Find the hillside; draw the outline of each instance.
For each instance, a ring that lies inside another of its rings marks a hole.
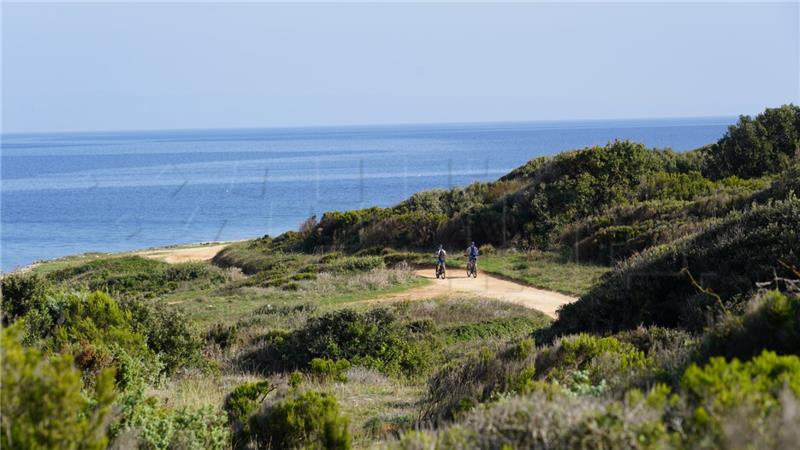
[[[441,448],[644,449],[793,448],[800,439],[800,184],[800,107],[788,105],[742,119],[717,142],[685,154],[621,141],[534,159],[494,182],[417,193],[394,207],[327,213],[304,223],[298,231],[223,245],[210,261],[186,261],[202,252],[182,248],[178,256],[162,250],[116,255],[83,255],[42,264],[29,273],[8,275],[2,279],[2,443],[9,448],[271,449],[284,448]],[[481,245],[480,277],[452,284],[417,275],[430,267],[432,250],[440,241],[449,248],[448,273],[462,274],[462,250],[471,239]],[[556,319],[495,294],[491,279],[520,297],[541,288],[565,299]],[[471,281],[467,289],[450,288]]]

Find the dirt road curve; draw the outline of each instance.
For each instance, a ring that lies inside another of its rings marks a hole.
[[[201,246],[195,247],[173,248],[161,249],[137,252],[136,255],[152,259],[156,259],[170,263],[177,263],[193,261],[206,261],[212,259],[215,255],[229,244],[221,244],[217,245]]]
[[[376,299],[366,300],[362,302],[386,302],[429,299],[436,297],[460,294],[469,294],[492,298],[520,305],[541,311],[552,317],[557,317],[557,310],[561,305],[574,302],[577,298],[555,292],[535,288],[498,278],[481,272],[477,278],[467,278],[463,269],[449,269],[447,279],[443,280],[436,279],[432,268],[416,270],[415,275],[432,280],[431,284]],[[140,256],[161,260],[170,263],[176,263],[192,261],[208,261],[228,244],[205,246],[161,249],[138,252]]]
[[[574,302],[577,298],[555,292],[534,288],[488,275],[480,272],[478,278],[468,278],[462,269],[450,269],[446,280],[435,279],[433,269],[416,270],[416,275],[425,278],[431,279],[433,283],[426,286],[412,289],[383,298],[377,301],[395,301],[428,299],[434,297],[463,293],[493,298],[539,310],[552,317],[557,317],[557,310],[561,305]]]

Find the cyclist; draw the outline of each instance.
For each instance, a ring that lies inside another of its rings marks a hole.
[[[469,247],[467,248],[466,253],[469,259],[469,263],[475,265],[475,269],[477,273],[477,260],[479,253],[479,251],[474,242],[475,241],[471,242]]]
[[[444,249],[442,244],[439,244],[438,249],[435,254],[435,255],[437,259],[437,269],[440,265],[442,269],[444,272],[445,268],[445,262],[447,255],[445,250]]]

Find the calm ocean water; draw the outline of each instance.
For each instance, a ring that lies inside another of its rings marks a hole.
[[[689,119],[351,127],[330,128],[34,134],[2,135],[2,271],[6,271],[39,260],[92,251],[119,251],[171,244],[249,238],[294,229],[312,214],[378,205],[391,206],[416,191],[467,184],[477,180],[492,180],[534,157],[618,139],[632,139],[651,146],[687,150],[715,141],[736,118]]]

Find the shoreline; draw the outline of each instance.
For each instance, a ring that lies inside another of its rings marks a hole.
[[[201,261],[211,259],[216,253],[226,246],[236,243],[246,241],[251,239],[239,239],[241,240],[221,241],[210,241],[150,247],[119,252],[88,252],[70,255],[49,259],[37,260],[27,265],[16,268],[10,271],[0,271],[0,276],[29,273],[39,266],[50,263],[66,261],[74,259],[105,256],[117,256],[134,255],[152,259],[157,259],[172,263],[194,261],[192,260]],[[209,257],[204,253],[201,257],[193,258],[194,254],[193,250],[204,249],[215,248],[218,250]],[[180,255],[182,253],[188,253],[184,259],[180,257],[176,259],[169,258],[176,254]]]

